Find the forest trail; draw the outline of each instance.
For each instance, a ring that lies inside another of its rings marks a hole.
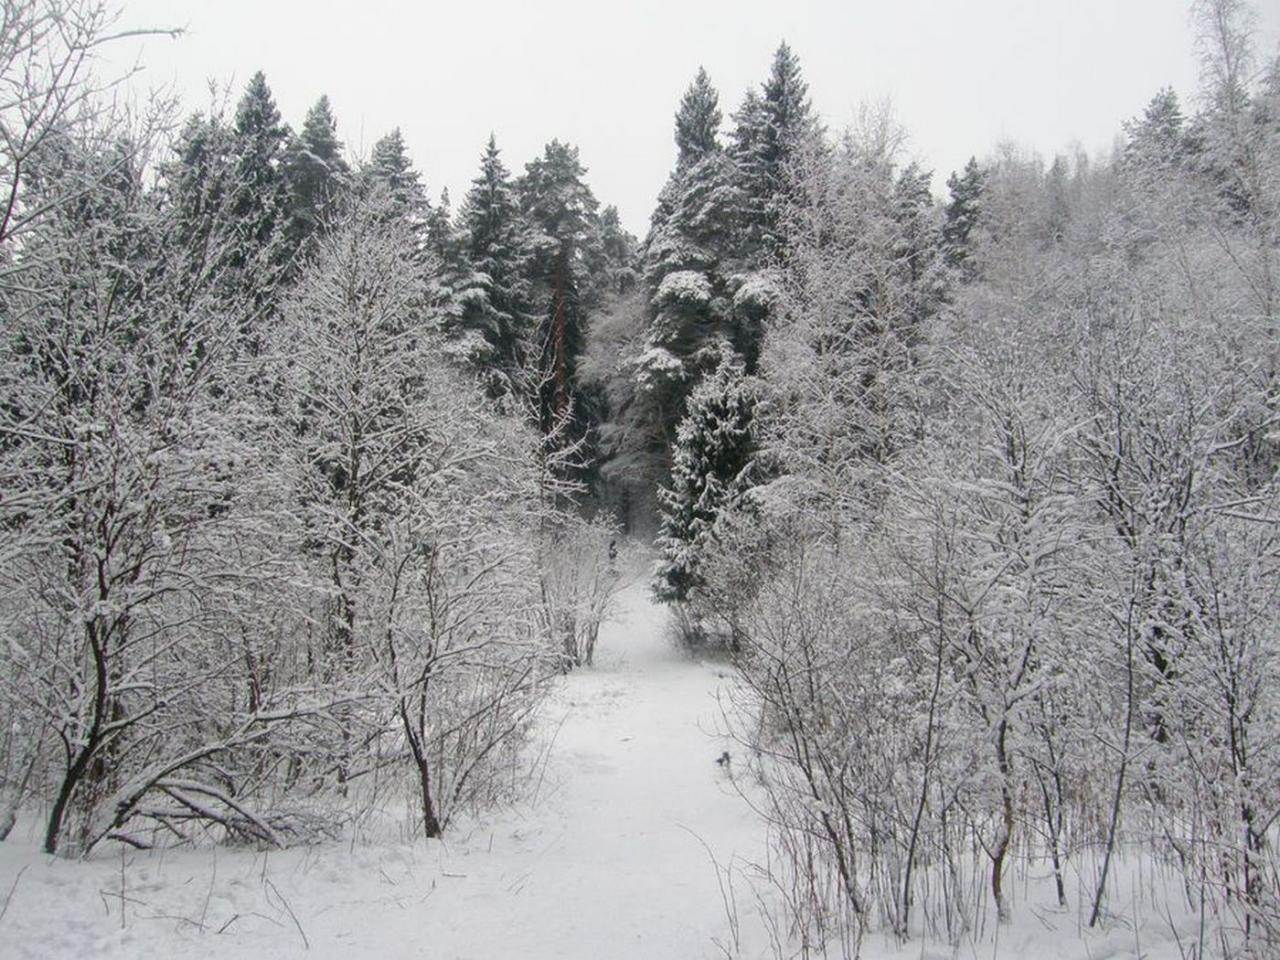
[[[621,595],[617,619],[603,627],[595,666],[565,676],[544,708],[533,750],[546,758],[534,796],[450,829],[443,843],[395,837],[415,814],[390,810],[384,816],[386,839],[266,852],[228,847],[158,851],[106,851],[87,863],[52,860],[38,854],[34,821],[24,842],[0,844],[0,898],[12,888],[12,901],[0,923],[0,955],[37,958],[305,958],[309,960],[697,960],[726,956],[716,943],[734,944],[712,855],[722,868],[733,864],[738,915],[762,944],[755,902],[743,878],[744,861],[763,861],[764,827],[716,759],[727,748],[719,698],[729,675],[724,665],[693,661],[667,640],[665,611],[650,602],[646,583],[636,582]]]
[[[494,831],[492,851],[478,849],[450,859],[448,871],[466,874],[433,896],[424,926],[448,948],[435,956],[466,958],[664,958],[668,960],[723,956],[714,941],[733,943],[712,857],[724,868],[736,858],[763,860],[763,827],[731,782],[732,768],[714,762],[730,745],[719,732],[725,727],[718,698],[728,673],[722,665],[694,662],[666,637],[665,613],[650,602],[645,584],[634,584],[623,593],[618,618],[603,629],[595,666],[569,675],[546,714],[555,737],[540,798],[527,819]],[[451,904],[474,904],[489,914],[489,922]],[[749,894],[739,889],[739,913],[753,912]]]

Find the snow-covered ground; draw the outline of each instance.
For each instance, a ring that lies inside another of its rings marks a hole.
[[[661,611],[651,605],[639,583],[624,594],[622,615],[603,630],[595,667],[567,676],[544,713],[545,772],[535,779],[536,801],[497,810],[438,842],[388,840],[269,852],[229,849],[105,852],[86,864],[38,855],[35,828],[0,845],[0,901],[14,889],[0,928],[0,955],[23,957],[172,957],[447,958],[691,958],[724,956],[713,941],[732,942],[712,855],[724,866],[739,857],[762,858],[763,829],[716,759],[728,745],[715,732],[722,726],[716,693],[725,681],[725,668],[691,661],[667,642]]]
[[[638,583],[625,592],[621,616],[603,631],[595,667],[565,677],[545,712],[540,733],[546,762],[537,767],[529,800],[457,829],[443,843],[400,838],[411,814],[389,813],[374,839],[273,852],[233,849],[103,852],[87,864],[39,855],[36,821],[0,847],[0,958],[336,958],[501,960],[692,960],[727,956],[751,959],[772,956],[748,864],[765,862],[765,829],[717,758],[727,748],[718,696],[730,680],[727,667],[692,661],[667,642],[663,614]],[[959,946],[913,942],[901,946],[876,933],[863,940],[864,958],[1179,957],[1177,943],[1142,890],[1167,881],[1127,870],[1116,884],[1151,921],[1082,936],[1080,912],[1054,909],[1047,876],[1029,882],[1023,871],[1014,924]]]

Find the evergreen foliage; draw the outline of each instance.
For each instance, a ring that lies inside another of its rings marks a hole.
[[[235,182],[233,178],[232,135],[220,117],[195,114],[188,119],[179,132],[174,147],[174,156],[161,170],[169,200],[183,226],[184,242],[207,244],[211,238],[211,232],[219,222],[227,193]]]
[[[739,186],[742,191],[746,238],[760,266],[765,258],[776,255],[784,248],[785,240],[782,223],[782,211],[795,196],[788,183],[792,165],[799,160],[804,150],[815,145],[821,128],[813,113],[798,59],[784,41],[775,52],[770,74],[758,94],[751,90],[735,115],[732,152],[738,167]]]
[[[675,141],[678,149],[677,166],[682,167],[698,162],[707,155],[720,149],[718,136],[722,118],[719,106],[719,96],[704,68],[700,67],[694,80],[684,94],[675,117]]]
[[[531,338],[526,267],[526,232],[512,180],[500,156],[495,137],[491,134],[482,156],[480,170],[462,204],[459,217],[466,257],[471,269],[470,282],[462,293],[461,326],[483,342],[483,354],[489,358],[491,369],[488,375],[492,391],[508,393],[526,365]]]
[[[665,603],[682,603],[691,599],[704,584],[700,568],[703,557],[709,553],[721,513],[741,508],[754,479],[756,448],[753,427],[757,399],[743,372],[742,364],[727,344],[721,345],[721,361],[713,373],[702,380],[689,398],[688,412],[679,426],[670,486],[660,491],[661,527],[656,543],[660,553],[654,584],[655,595]]]
[[[1141,119],[1126,124],[1127,142],[1125,148],[1125,159],[1130,165],[1163,167],[1175,165],[1186,153],[1188,148],[1184,118],[1177,95],[1172,88],[1166,87],[1159,91],[1147,105]]]
[[[576,148],[555,140],[546,145],[543,155],[529,162],[517,185],[523,217],[528,225],[528,275],[531,286],[531,307],[537,317],[533,348],[539,377],[538,399],[539,421],[545,433],[567,431],[559,442],[576,445],[585,439],[591,420],[576,378],[577,360],[583,349],[588,311],[592,304],[592,283],[586,266],[596,254],[590,247],[599,240],[597,202],[583,178],[585,173]]]
[[[403,219],[419,230],[423,229],[430,215],[430,206],[420,176],[408,154],[400,129],[397,127],[376,142],[371,151],[369,161],[359,170],[359,181],[362,189],[382,189],[388,198],[387,204],[392,216]]]
[[[337,136],[335,119],[327,96],[322,96],[308,112],[301,131],[289,140],[285,150],[284,171],[288,192],[289,217],[287,231],[288,240],[293,251],[305,250],[309,240],[323,229],[326,218],[334,213],[345,189],[349,184],[349,167],[343,155],[343,145]]]
[[[976,159],[971,157],[960,174],[952,173],[947,182],[949,197],[945,210],[945,217],[942,236],[948,262],[967,273],[971,270],[968,266],[971,246],[971,236],[981,217],[984,173]]]
[[[284,124],[263,73],[258,70],[251,79],[237,107],[234,122],[234,151],[236,166],[237,195],[231,210],[241,223],[250,246],[264,247],[276,242],[286,214],[288,200],[283,170],[284,152],[290,133]]]

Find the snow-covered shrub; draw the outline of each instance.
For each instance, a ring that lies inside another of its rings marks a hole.
[[[377,798],[390,765],[419,796],[425,833],[438,834],[455,810],[497,796],[556,660],[538,617],[537,535],[546,486],[541,439],[524,425],[497,414],[479,388],[455,370],[425,317],[429,277],[410,223],[388,215],[376,190],[363,193],[312,245],[313,255],[266,326],[262,304],[275,296],[268,249],[247,249],[229,207],[234,189],[199,207],[201,220],[147,180],[116,142],[89,128],[48,139],[38,187],[54,196],[70,180],[82,202],[53,204],[27,232],[20,254],[22,284],[6,284],[0,370],[6,401],[0,411],[0,465],[9,479],[0,506],[0,620],[6,627],[0,674],[5,735],[0,740],[0,828],[25,796],[47,803],[46,849],[85,854],[107,837],[138,845],[202,836],[280,845],[330,834]]]
[[[286,547],[296,532],[274,468],[278,459],[261,444],[261,412],[244,359],[244,333],[253,308],[228,281],[231,260],[251,274],[258,261],[239,246],[233,231],[198,234],[180,210],[145,188],[139,159],[87,124],[46,139],[28,202],[51,198],[40,222],[28,224],[19,259],[23,282],[4,287],[7,315],[0,346],[0,379],[4,384],[0,462],[8,486],[0,508],[0,616],[11,630],[3,653],[8,725],[44,753],[32,790],[49,802],[45,848],[84,852],[141,816],[178,835],[184,823],[252,816],[237,797],[255,791],[271,740],[324,705],[325,695],[306,682],[294,688],[285,679],[306,620],[291,579],[296,570]],[[58,201],[64,193],[78,193],[78,203]]]
[[[761,454],[780,475],[751,491],[748,509],[723,511],[691,557],[703,606],[738,638],[743,685],[741,738],[756,752],[791,916],[804,941],[855,954],[863,930],[882,925],[902,938],[929,932],[955,939],[980,925],[987,909],[1002,924],[1015,915],[1020,870],[1051,878],[1059,909],[1076,903],[1089,926],[1112,924],[1121,909],[1116,870],[1124,858],[1152,858],[1178,871],[1187,900],[1167,903],[1171,925],[1211,939],[1224,956],[1273,952],[1279,896],[1273,835],[1280,787],[1276,558],[1277,461],[1265,408],[1272,393],[1274,280],[1260,268],[1258,222],[1243,224],[1209,181],[1179,166],[1077,173],[1075,200],[1060,203],[1052,231],[1026,214],[1061,185],[1031,161],[1003,155],[984,183],[985,234],[971,249],[974,276],[940,313],[917,174],[877,161],[875,152],[850,164],[836,155],[794,214],[783,291],[760,359],[767,414],[756,422]],[[1219,128],[1219,135],[1274,141],[1275,126]],[[1260,176],[1255,211],[1276,209]]]
[[[541,556],[541,614],[545,630],[559,640],[565,669],[592,664],[600,629],[614,614],[618,591],[625,585],[624,575],[629,562],[621,534],[615,525],[601,520],[590,521],[574,516],[563,516],[545,530]]]
[[[387,222],[376,191],[349,208],[319,241],[317,254],[284,304],[275,344],[291,409],[280,425],[280,448],[288,459],[308,537],[307,566],[324,602],[313,614],[319,629],[310,657],[324,682],[349,691],[337,780],[347,782],[367,763],[366,746],[390,726],[402,737],[388,748],[402,757],[421,804],[423,832],[436,837],[458,808],[493,799],[501,772],[510,768],[553,662],[547,636],[537,617],[538,537],[545,513],[539,439],[524,425],[496,413],[481,389],[450,363],[435,332],[425,323],[426,278],[408,222]]]

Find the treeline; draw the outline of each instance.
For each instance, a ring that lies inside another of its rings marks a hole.
[[[1150,906],[1170,923],[1186,955],[1271,956],[1280,945],[1280,675],[1280,335],[1280,62],[1257,59],[1247,8],[1235,0],[1208,0],[1195,6],[1206,72],[1199,109],[1190,117],[1168,89],[1124,128],[1123,146],[1109,157],[1059,156],[1049,163],[1009,146],[951,176],[946,203],[933,202],[928,175],[904,160],[903,135],[888,115],[870,110],[839,136],[823,133],[793,103],[778,177],[752,179],[743,118],[766,107],[789,58],[780,51],[771,87],[747,100],[728,148],[685,149],[644,251],[650,322],[641,354],[656,372],[702,362],[701,375],[679,377],[679,429],[663,438],[672,467],[662,495],[656,592],[673,604],[687,637],[736,650],[745,688],[739,733],[757,771],[777,850],[773,879],[804,950],[854,956],[866,931],[962,938],[993,917],[1010,920],[1027,874],[1050,877],[1059,907],[1088,927],[1123,922],[1128,894],[1120,865],[1152,860],[1177,879]],[[683,105],[676,136],[687,137],[694,106],[711,100],[700,77]],[[740,281],[730,278],[754,248],[764,266]],[[740,229],[723,231],[715,217],[731,206]]]
[[[574,373],[586,314],[633,282],[633,245],[611,208],[599,211],[575,149],[555,141],[513,178],[492,141],[458,213],[430,201],[396,131],[378,142],[365,162],[347,158],[323,97],[295,133],[283,123],[263,75],[254,76],[232,114],[199,113],[176,128],[162,109],[129,116],[88,71],[94,50],[111,37],[112,11],[97,0],[41,0],[5,6],[0,48],[3,211],[0,234],[0,838],[26,806],[41,812],[46,851],[85,855],[107,838],[140,847],[201,837],[280,844],[332,835],[409,804],[423,834],[436,837],[458,812],[518,790],[519,753],[549,676],[588,660],[619,579],[611,565],[614,528],[581,505],[591,459],[590,403]]]

